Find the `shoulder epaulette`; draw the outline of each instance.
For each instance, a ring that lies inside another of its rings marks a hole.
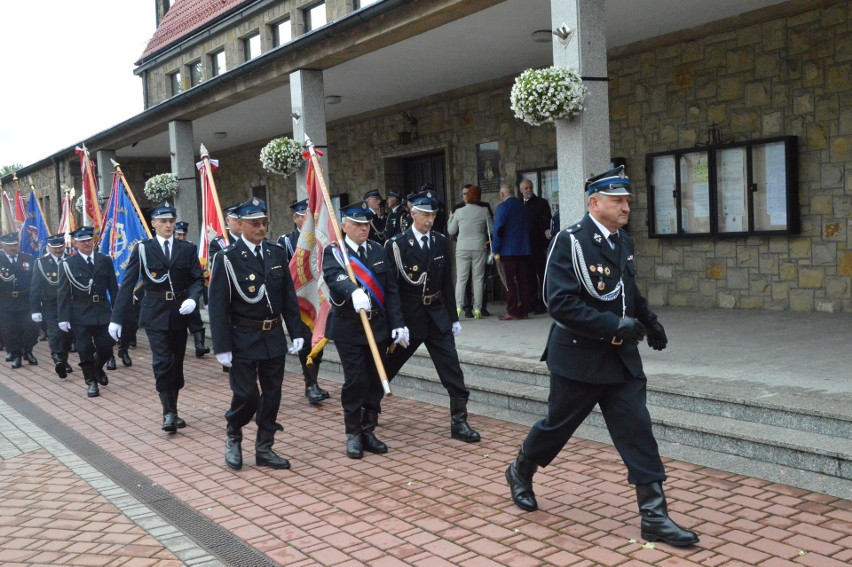
[[[575,224],[565,228],[564,231],[570,234],[575,233],[576,233],[582,230],[582,224],[580,223],[575,223]]]
[[[276,241],[271,241],[267,240],[266,243],[271,246],[282,249],[283,250],[284,248],[285,247]]]

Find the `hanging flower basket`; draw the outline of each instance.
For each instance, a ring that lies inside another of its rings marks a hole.
[[[83,211],[83,195],[81,194],[76,200],[74,206],[75,210],[82,215]]]
[[[176,173],[164,173],[153,176],[145,182],[144,191],[145,196],[152,202],[157,203],[172,199],[178,191],[180,184]]]
[[[528,69],[516,78],[510,94],[511,108],[516,117],[535,127],[559,119],[571,118],[577,115],[584,109],[582,104],[588,91],[578,73],[570,69],[558,67],[550,67],[541,69]]]
[[[286,137],[280,137],[270,141],[267,145],[263,147],[260,153],[260,160],[264,169],[269,172],[287,177],[298,171],[304,160],[303,155],[303,150],[302,145],[290,138]]]

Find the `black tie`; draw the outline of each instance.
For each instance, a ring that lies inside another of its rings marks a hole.
[[[167,265],[169,262],[170,264],[170,243],[167,239],[164,243],[164,253]]]
[[[422,245],[422,249],[426,251],[430,250],[429,249],[428,239],[428,235],[423,235],[421,239]]]
[[[87,262],[90,267],[93,267],[93,260],[91,256],[90,255],[87,259]]]
[[[611,243],[612,243],[612,247],[614,250],[618,248],[619,242],[619,237],[617,233],[612,233],[608,238]]]
[[[13,265],[16,264],[17,258],[16,256],[11,258],[11,262]]]
[[[255,249],[255,253],[256,257],[260,264],[262,269],[266,268],[265,267],[263,258],[262,253],[262,249],[261,245],[256,245]]]
[[[358,249],[358,256],[360,260],[362,263],[366,263],[366,252],[365,248],[362,244]]]

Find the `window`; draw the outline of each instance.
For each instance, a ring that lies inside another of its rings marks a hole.
[[[226,66],[225,53],[224,49],[210,54],[211,74],[212,77],[216,77],[223,73],[227,70]]]
[[[198,86],[203,80],[203,66],[200,60],[187,65],[187,74],[189,75],[190,83],[190,87]]]
[[[305,25],[305,31],[311,31],[320,27],[327,23],[325,2],[321,2],[309,8],[304,9]]]
[[[354,10],[357,10],[376,3],[379,0],[354,0]]]
[[[648,173],[649,221],[649,237],[708,236],[716,237],[758,234],[799,234],[797,137],[787,137],[710,146],[650,154],[645,158]]]
[[[277,47],[280,45],[286,44],[292,40],[291,20],[288,18],[272,24],[273,47]]]
[[[180,71],[176,71],[172,73],[167,75],[168,82],[171,96],[175,96],[179,94],[183,91],[183,88]]]
[[[259,33],[256,33],[243,39],[244,61],[248,61],[260,55],[261,53],[261,38]]]

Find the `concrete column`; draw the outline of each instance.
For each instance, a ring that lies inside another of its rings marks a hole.
[[[583,190],[585,179],[609,168],[610,152],[608,82],[586,80],[585,84],[589,91],[584,105],[585,109],[579,116],[569,120],[556,120],[559,189],[560,223],[563,228],[582,217],[585,212],[586,199]],[[554,66],[575,68],[582,77],[607,77],[607,71],[604,3],[597,0],[551,0],[551,15],[553,28],[566,24],[574,33],[568,45],[563,45],[554,35],[553,48]]]
[[[200,226],[199,201],[197,193],[195,158],[192,121],[170,121],[169,126],[169,136],[171,167],[171,171],[177,175],[181,185],[176,197],[176,204],[178,220],[189,222],[189,234],[200,234]]]
[[[99,194],[104,200],[108,199],[111,191],[114,168],[110,160],[114,160],[116,155],[114,150],[98,150],[96,154],[97,177]]]
[[[293,139],[304,144],[306,134],[315,146],[326,153],[327,139],[323,76],[322,71],[301,69],[290,74],[290,89],[293,124]],[[305,199],[307,195],[306,179],[307,167],[303,166],[296,175],[297,187],[297,200]],[[328,159],[325,155],[320,159],[326,181],[328,181]]]

